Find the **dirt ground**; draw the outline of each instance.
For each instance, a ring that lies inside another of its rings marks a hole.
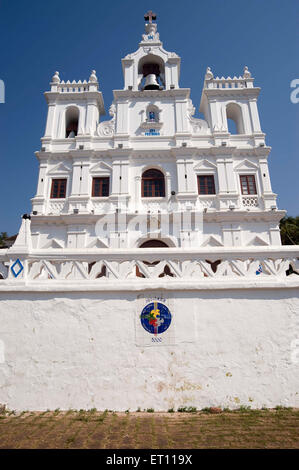
[[[100,412],[95,410],[85,411],[70,411],[24,412],[17,414],[13,412],[6,412],[0,415],[0,449],[7,449],[15,448],[46,449],[84,448],[89,449],[171,449],[226,448],[299,448],[299,409],[279,409],[272,410],[260,410],[230,411],[215,413],[210,411],[187,413],[178,413],[130,412],[126,413]]]

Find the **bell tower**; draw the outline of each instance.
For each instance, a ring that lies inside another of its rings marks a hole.
[[[174,52],[170,53],[164,50],[157,29],[157,23],[152,22],[156,19],[156,15],[150,11],[144,15],[145,21],[145,32],[142,36],[142,40],[139,44],[139,48],[134,54],[128,54],[122,61],[124,80],[124,89],[135,90],[167,90],[179,88],[180,63],[180,59]]]

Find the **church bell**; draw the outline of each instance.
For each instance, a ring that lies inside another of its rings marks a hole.
[[[145,79],[144,91],[145,90],[159,90],[160,88],[160,86],[158,82],[155,74],[148,74]]]

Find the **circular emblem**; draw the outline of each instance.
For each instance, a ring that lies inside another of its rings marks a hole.
[[[143,309],[140,316],[141,323],[144,329],[150,333],[155,335],[160,334],[166,331],[169,327],[171,323],[172,316],[167,306],[159,302],[154,301],[146,305]]]

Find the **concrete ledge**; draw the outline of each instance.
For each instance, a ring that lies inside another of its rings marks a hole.
[[[135,292],[151,290],[155,289],[173,291],[188,291],[225,290],[232,289],[236,290],[243,289],[279,289],[277,288],[290,289],[299,288],[299,276],[294,274],[285,279],[281,278],[274,278],[268,280],[260,278],[256,280],[246,278],[241,280],[227,279],[220,278],[216,280],[210,278],[206,280],[184,280],[180,279],[176,280],[141,280],[132,282],[132,280],[125,281],[117,280],[100,280],[96,282],[83,280],[78,282],[74,280],[70,281],[49,280],[36,282],[28,282],[13,280],[0,281],[0,292],[83,292],[90,291],[103,292],[122,291]]]

